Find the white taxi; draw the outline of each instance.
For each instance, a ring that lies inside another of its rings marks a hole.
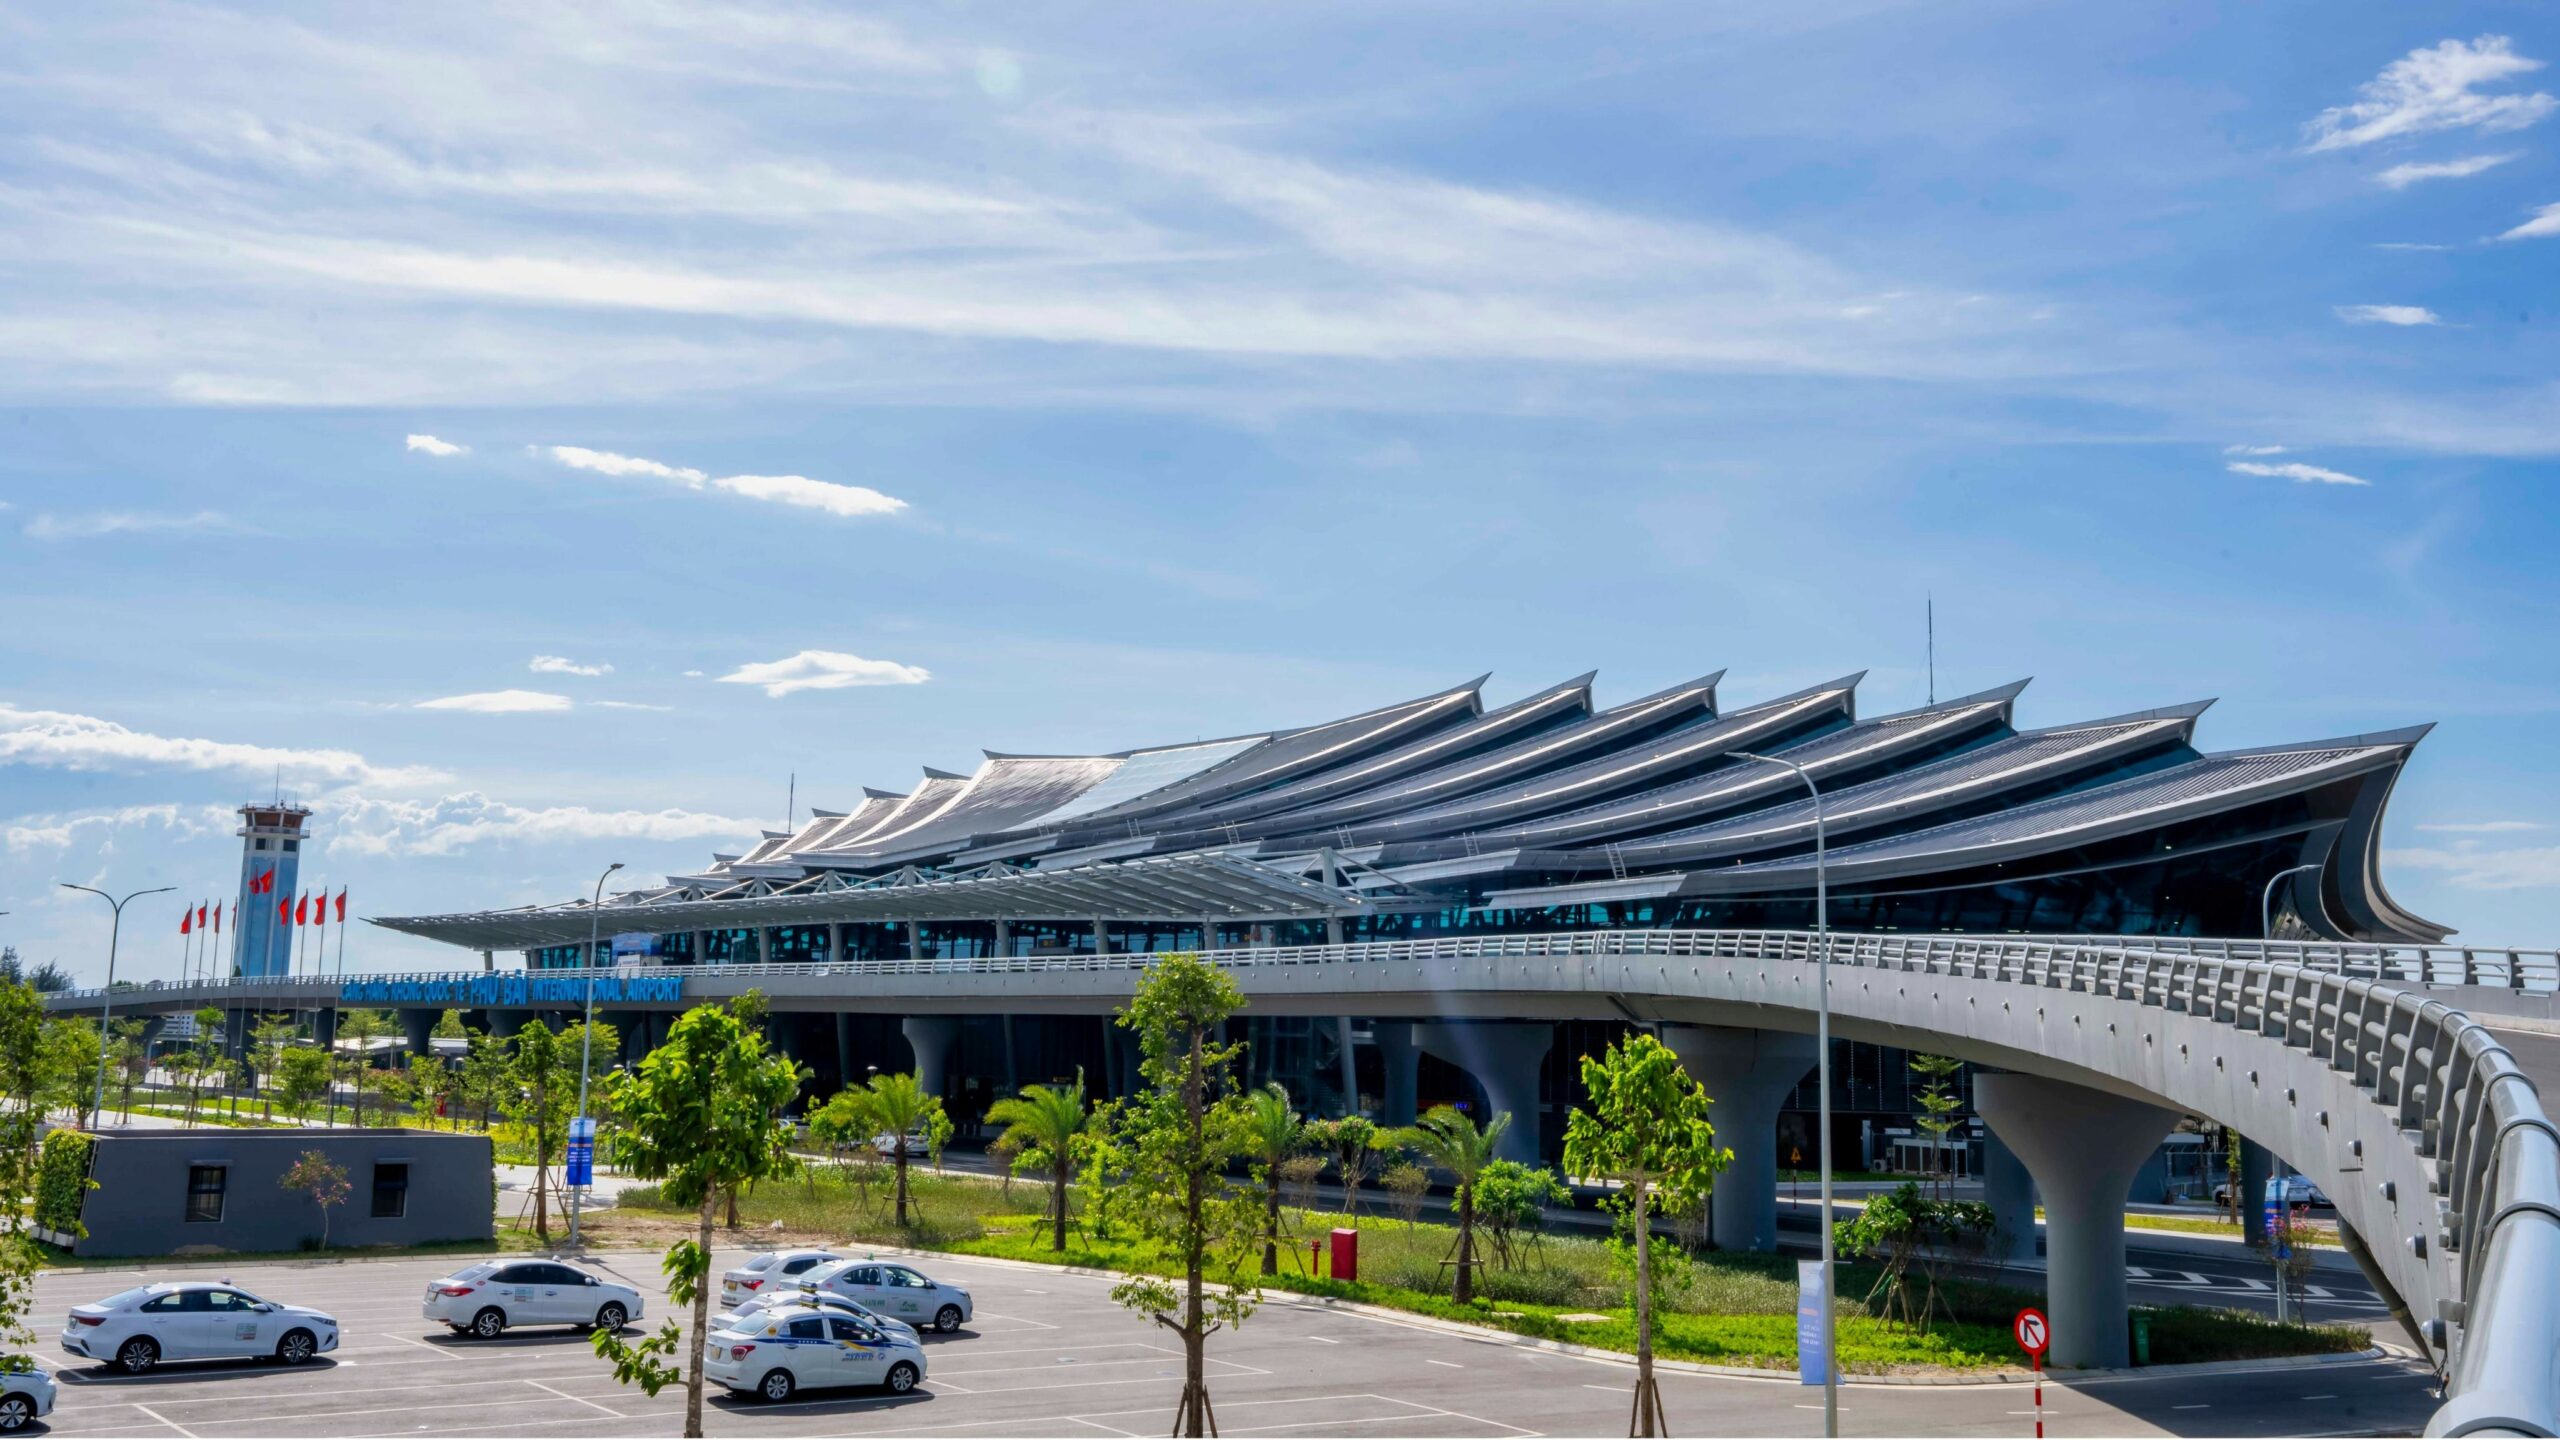
[[[616,1332],[643,1315],[643,1300],[635,1288],[556,1260],[527,1260],[477,1263],[428,1285],[422,1307],[422,1317],[484,1339],[493,1339],[514,1325],[560,1325]]]
[[[804,1277],[795,1289],[777,1292],[769,1291],[749,1297],[731,1310],[716,1314],[711,1321],[711,1328],[738,1328],[739,1323],[781,1307],[794,1306],[843,1313],[878,1325],[894,1333],[916,1335],[916,1329],[905,1322],[882,1315],[843,1295],[823,1290]]]
[[[899,1335],[847,1314],[784,1305],[747,1319],[740,1327],[717,1331],[706,1340],[704,1376],[732,1391],[774,1402],[787,1401],[798,1389],[880,1385],[892,1394],[905,1394],[923,1380],[927,1362],[920,1341],[911,1335]]]
[[[100,1301],[74,1307],[67,1316],[59,1341],[66,1353],[113,1366],[135,1376],[164,1361],[228,1358],[270,1358],[297,1365],[338,1347],[340,1334],[336,1320],[322,1311],[265,1300],[226,1282],[155,1283],[124,1291]]]
[[[934,1281],[908,1266],[867,1258],[838,1265],[821,1279],[813,1275],[824,1292],[855,1301],[874,1312],[922,1328],[928,1326],[944,1334],[956,1331],[975,1315],[971,1294],[964,1288]]]
[[[42,1370],[30,1369],[0,1373],[0,1432],[12,1432],[22,1429],[33,1421],[50,1415],[53,1409],[57,1388],[57,1382]]]
[[[721,1279],[720,1299],[724,1308],[737,1306],[746,1299],[770,1288],[778,1292],[788,1291],[793,1281],[819,1266],[836,1262],[845,1258],[825,1249],[798,1249],[760,1253],[724,1272]]]

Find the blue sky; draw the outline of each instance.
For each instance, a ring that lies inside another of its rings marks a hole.
[[[1497,5],[1114,7],[652,5],[576,7],[21,7],[0,27],[0,911],[0,939],[95,975],[106,908],[57,881],[220,893],[235,866],[228,808],[283,783],[321,811],[311,876],[379,915],[561,899],[617,858],[644,875],[690,866],[783,820],[787,777],[822,807],[999,749],[1066,753],[1313,721],[1493,671],[1495,700],[1598,666],[1605,699],[1729,666],[1729,702],[1867,667],[1870,711],[1921,699],[1923,598],[1935,595],[1941,695],[2035,675],[2021,718],[2039,724],[2219,695],[2200,739],[2221,749],[2437,721],[2393,803],[2385,877],[2399,900],[2485,944],[2560,939],[2560,679],[2554,669],[2560,33],[2547,6]],[[176,965],[173,897],[136,905],[136,974]],[[456,951],[359,933],[352,968],[446,964]]]

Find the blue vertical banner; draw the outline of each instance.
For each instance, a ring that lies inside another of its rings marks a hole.
[[[1828,1348],[1829,1333],[1824,1321],[1831,1304],[1823,1264],[1815,1260],[1799,1262],[1799,1298],[1796,1314],[1800,1383],[1812,1386],[1823,1385],[1832,1362]]]
[[[567,1142],[565,1185],[574,1188],[585,1188],[593,1185],[593,1161],[595,1122],[591,1117],[579,1117],[572,1120],[571,1132]]]

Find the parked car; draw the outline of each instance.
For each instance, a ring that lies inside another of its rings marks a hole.
[[[734,1328],[733,1324],[784,1306],[796,1306],[833,1311],[864,1319],[894,1332],[912,1335],[918,1332],[907,1323],[879,1313],[846,1296],[821,1289],[804,1276],[796,1288],[761,1292],[744,1299],[733,1309],[713,1316],[711,1328]]]
[[[771,1285],[778,1290],[788,1288],[789,1282],[819,1266],[841,1260],[841,1256],[824,1249],[799,1249],[761,1253],[724,1272],[721,1279],[720,1299],[724,1308],[733,1307]]]
[[[850,1299],[877,1313],[906,1322],[920,1330],[928,1325],[944,1334],[956,1331],[975,1314],[972,1297],[965,1288],[934,1281],[908,1266],[867,1258],[838,1266],[820,1283],[824,1292]]]
[[[929,1152],[928,1136],[922,1130],[910,1130],[905,1134],[906,1153],[911,1160],[926,1157]],[[884,1131],[873,1137],[872,1144],[877,1154],[884,1158],[894,1158],[897,1152],[899,1137],[897,1133]]]
[[[224,1282],[160,1283],[136,1287],[92,1303],[72,1307],[59,1340],[64,1351],[138,1376],[164,1361],[228,1358],[272,1358],[286,1364],[300,1364],[338,1347],[340,1332],[335,1318],[315,1309],[269,1301]]]
[[[0,1432],[15,1432],[33,1421],[51,1415],[58,1385],[49,1374],[37,1369],[0,1373]]]
[[[2267,1182],[2262,1203],[2276,1202],[2281,1189],[2282,1203],[2295,1208],[2312,1207],[2333,1208],[2330,1199],[2306,1176],[2295,1174],[2278,1179],[2271,1177]],[[2227,1182],[2216,1189],[2215,1204],[2227,1206],[2231,1203],[2231,1187]]]
[[[796,1306],[781,1306],[749,1319],[742,1327],[717,1331],[706,1340],[704,1376],[736,1393],[752,1394],[771,1402],[787,1401],[797,1390],[859,1385],[880,1385],[893,1394],[904,1394],[925,1378],[927,1360],[920,1342],[911,1335],[899,1335],[852,1316]]]
[[[488,1340],[517,1325],[564,1325],[576,1328],[616,1331],[643,1315],[643,1300],[636,1288],[555,1259],[476,1263],[428,1285],[422,1307],[422,1317]]]

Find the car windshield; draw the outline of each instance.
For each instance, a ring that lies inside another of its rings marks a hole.
[[[771,1254],[762,1254],[749,1259],[741,1268],[749,1273],[760,1272],[770,1267],[777,1257]]]
[[[489,1264],[478,1264],[457,1272],[450,1279],[459,1282],[472,1282],[484,1279],[494,1272],[496,1266]]]
[[[152,1286],[142,1286],[120,1292],[93,1303],[102,1308],[114,1308],[141,1301],[152,1294]]]

